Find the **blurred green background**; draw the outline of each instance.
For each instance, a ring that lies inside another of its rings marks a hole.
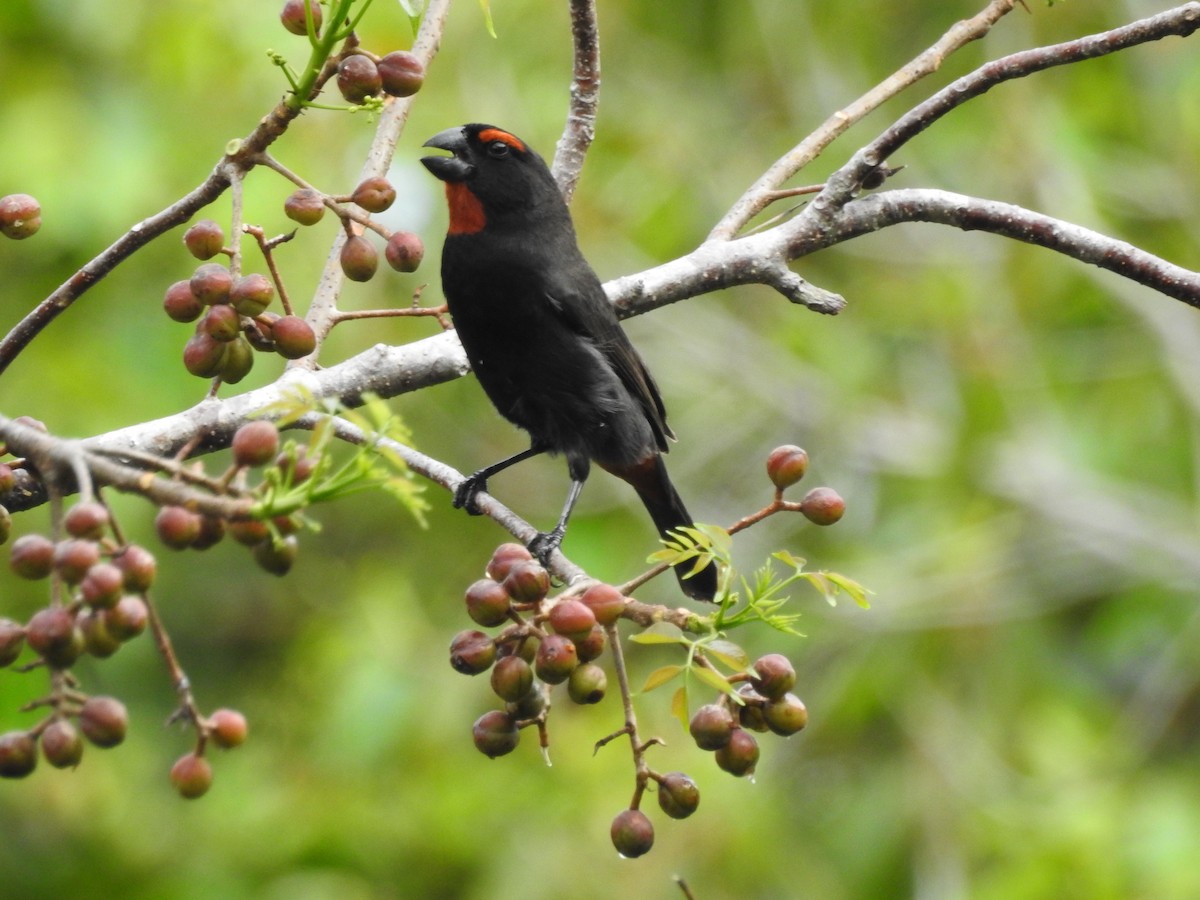
[[[465,626],[460,595],[504,536],[488,521],[465,518],[432,486],[427,530],[391,502],[363,496],[324,508],[289,578],[264,576],[235,544],[192,555],[160,550],[160,602],[203,707],[236,706],[251,718],[251,741],[216,760],[216,785],[203,801],[180,801],[165,775],[191,738],[164,725],[174,696],[148,640],[78,671],[88,689],[128,701],[132,733],[119,750],[89,750],[81,768],[0,784],[0,896],[28,898],[673,898],[681,875],[700,898],[1180,898],[1200,896],[1199,619],[1200,318],[1182,304],[1046,251],[933,226],[903,226],[798,262],[804,277],[849,299],[844,315],[820,318],[755,287],[694,299],[627,323],[658,378],[680,440],[668,462],[697,518],[727,524],[770,497],[762,460],[777,443],[801,443],[813,457],[806,485],[832,484],[848,499],[847,517],[831,530],[777,518],[738,539],[737,558],[748,573],[780,547],[863,581],[876,592],[869,612],[797,591],[806,639],[765,632],[736,635],[752,653],[781,651],[794,660],[813,724],[795,739],[766,739],[755,783],[727,777],[668,718],[666,690],[639,701],[646,732],[667,738],[651,764],[692,774],[704,797],[695,817],[675,823],[648,807],[659,834],[649,857],[618,860],[607,829],[633,788],[627,750],[617,743],[593,757],[591,743],[620,725],[620,701],[555,710],[551,768],[528,737],[512,756],[489,762],[471,747],[470,722],[491,705],[487,683],[451,672],[445,646]],[[600,5],[604,77],[598,135],[573,206],[585,251],[604,278],[637,271],[692,249],[744,187],[807,132],[978,8],[972,3],[608,0]],[[247,4],[11,0],[0,7],[0,194],[27,191],[42,200],[45,226],[33,241],[0,241],[0,326],[6,329],[89,257],[204,178],[229,139],[249,132],[285,89],[265,50],[301,57],[303,42],[278,27],[276,0]],[[934,186],[1017,202],[1136,243],[1190,269],[1200,267],[1200,43],[1175,39],[1004,86],[956,113],[904,149],[898,187]],[[173,234],[139,254],[51,326],[0,380],[0,410],[42,418],[56,434],[86,436],[191,406],[205,389],[178,364],[188,330],[160,313],[161,291],[194,267]],[[422,271],[346,288],[346,309],[401,304],[435,274],[444,216],[437,186],[416,163],[425,137],[466,120],[498,122],[551,155],[564,117],[570,61],[565,1],[495,0],[496,40],[487,36],[477,3],[459,2],[396,159],[397,225],[421,231],[431,249]],[[1097,0],[1021,10],[831,148],[797,183],[816,182],[914,101],[989,57],[1114,26],[1168,4]],[[524,445],[468,378],[394,401],[423,450],[467,472]],[[599,578],[628,578],[655,540],[626,486],[598,475],[588,487],[564,549]],[[352,188],[372,128],[364,117],[312,111],[272,151],[328,191]],[[533,461],[492,486],[531,522],[552,522],[567,484],[561,461]],[[394,321],[339,327],[325,363],[382,341],[400,343],[433,333],[430,322]],[[294,297],[306,297],[334,231],[326,222],[301,234],[281,258]],[[286,183],[264,170],[248,183],[249,219],[281,232]],[[378,3],[361,28],[365,46],[382,53],[412,41],[396,4]],[[0,678],[0,731],[32,721],[17,711],[45,682],[5,671]],[[0,611],[21,619],[44,602],[43,588],[0,575]],[[128,531],[150,543],[152,509],[139,499],[117,498]],[[638,647],[630,652],[635,682],[674,655]],[[280,368],[262,358],[245,386],[268,383]],[[18,532],[48,528],[43,509],[19,518]],[[661,580],[644,598],[675,604],[675,586]]]

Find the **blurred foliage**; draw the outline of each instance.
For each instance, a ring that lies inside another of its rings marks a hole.
[[[118,751],[88,751],[82,769],[0,784],[0,894],[26,898],[120,896],[128,898],[680,897],[672,875],[685,877],[698,897],[1181,898],[1199,896],[1200,615],[1197,611],[1200,320],[1184,305],[1039,249],[932,226],[903,226],[799,262],[803,276],[850,299],[844,315],[822,319],[753,287],[693,300],[628,323],[658,378],[681,440],[668,461],[698,518],[726,525],[770,498],[762,460],[776,443],[801,443],[813,458],[806,484],[830,483],[848,499],[846,519],[827,531],[776,518],[740,537],[735,553],[747,573],[781,547],[874,588],[871,610],[804,597],[803,640],[765,629],[750,652],[781,651],[794,660],[813,724],[791,741],[766,741],[756,784],[729,778],[685,739],[658,692],[643,703],[644,730],[667,738],[653,764],[691,773],[703,792],[700,812],[679,824],[652,812],[659,838],[649,857],[619,861],[606,831],[633,788],[626,752],[616,743],[593,758],[591,744],[620,723],[619,701],[554,714],[550,769],[527,737],[514,755],[493,763],[472,749],[469,724],[490,704],[486,683],[451,672],[444,648],[465,621],[460,595],[504,536],[490,522],[462,517],[435,488],[425,531],[394,503],[359,496],[319,511],[323,533],[304,536],[298,567],[282,581],[259,573],[239,546],[161,558],[160,600],[203,707],[238,706],[251,718],[251,741],[217,760],[214,791],[197,803],[178,800],[165,773],[191,739],[163,727],[174,697],[148,640],[80,673],[89,687],[130,701],[132,735]],[[692,248],[753,178],[816,125],[978,8],[969,3],[611,0],[600,4],[604,76],[599,132],[574,204],[583,246],[604,278],[635,271]],[[42,200],[44,228],[32,242],[0,242],[0,318],[4,328],[123,231],[202,180],[230,138],[247,133],[285,88],[265,50],[302,54],[302,42],[277,26],[277,5],[10,0],[0,6],[0,193],[27,191]],[[940,123],[904,150],[899,186],[935,186],[1014,201],[1131,241],[1189,268],[1199,268],[1200,39],[1170,40],[1003,86]],[[172,236],[125,264],[50,328],[0,381],[3,412],[37,415],[59,434],[88,436],[197,402],[205,387],[178,364],[188,330],[160,314],[161,291],[193,266]],[[490,4],[498,39],[489,38],[478,3],[459,3],[397,156],[395,224],[421,230],[431,247],[422,271],[347,287],[346,308],[399,304],[434,274],[443,216],[438,188],[415,164],[425,136],[468,119],[499,122],[550,154],[563,124],[570,64],[566,2],[507,0]],[[1098,0],[1021,9],[841,141],[797,181],[814,183],[926,91],[999,54],[1111,27],[1168,4]],[[467,472],[523,445],[468,378],[394,401],[421,449]],[[588,487],[565,550],[600,578],[632,575],[655,542],[630,491],[599,474]],[[361,117],[310,112],[274,151],[328,191],[352,187],[371,126]],[[560,461],[534,461],[495,481],[494,489],[534,522],[551,522],[567,485]],[[339,327],[331,354],[431,334],[429,321],[366,322]],[[325,256],[332,228],[306,229],[282,259],[298,298]],[[251,219],[282,232],[285,182],[261,171],[247,185]],[[364,27],[365,45],[382,53],[412,41],[403,11],[381,2]],[[6,672],[0,680],[0,726],[25,721],[15,709],[41,686]],[[4,609],[20,617],[39,605],[41,588],[3,578]],[[117,500],[131,534],[150,541],[152,510],[136,497]],[[632,649],[633,682],[678,657],[660,647]],[[660,579],[644,598],[675,604],[675,585]],[[246,385],[264,384],[278,372],[262,359]],[[41,510],[18,519],[17,531],[46,528]]]

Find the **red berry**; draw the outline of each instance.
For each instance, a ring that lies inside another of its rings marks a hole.
[[[613,624],[619,619],[626,606],[626,599],[615,587],[605,584],[595,584],[588,588],[580,597],[580,601],[591,610],[597,623],[605,626]]]
[[[152,585],[156,574],[156,560],[152,553],[140,545],[130,544],[113,555],[112,562],[122,570],[126,590],[136,593],[142,593]]]
[[[17,575],[29,579],[40,579],[48,576],[52,570],[55,550],[55,545],[49,538],[39,534],[28,534],[17,538],[13,543],[10,552],[10,566]]]
[[[155,520],[155,529],[160,540],[171,549],[182,550],[190,547],[200,534],[201,528],[201,516],[182,507],[169,505],[160,508]]]
[[[244,743],[248,733],[248,725],[244,715],[237,711],[229,709],[218,709],[209,718],[209,724],[212,738],[217,745],[225,749],[231,749]]]
[[[768,699],[776,699],[783,696],[794,687],[796,680],[796,673],[790,661],[780,654],[767,654],[757,660],[752,667],[750,683],[759,694]]]
[[[95,696],[88,699],[80,710],[79,725],[85,737],[96,746],[106,748],[116,746],[124,740],[128,724],[128,717],[125,705],[113,697],[103,696]]]
[[[378,253],[372,243],[362,235],[354,235],[347,238],[341,250],[340,257],[340,265],[347,278],[356,282],[365,282],[370,280],[376,272],[378,267]]]
[[[734,726],[733,717],[725,706],[715,703],[701,706],[693,716],[689,724],[689,731],[700,750],[718,750],[729,742]]]
[[[473,724],[472,735],[476,748],[491,759],[511,752],[519,743],[519,730],[512,717],[505,711],[493,710],[484,714]]]
[[[596,618],[591,609],[578,599],[567,599],[557,602],[549,613],[549,623],[554,631],[573,640],[585,640],[597,623]]]
[[[394,203],[396,196],[396,190],[386,178],[379,176],[367,178],[357,185],[351,196],[352,201],[366,211],[372,213],[380,213],[386,211]]]
[[[241,277],[232,285],[230,292],[230,302],[240,315],[251,317],[259,316],[270,304],[274,296],[274,286],[268,277],[260,273],[252,273]]]
[[[642,856],[652,848],[654,840],[654,831],[652,823],[646,815],[639,810],[627,809],[616,816],[611,824],[610,835],[613,844],[622,857],[633,858]]]
[[[763,717],[770,730],[785,737],[796,733],[806,727],[808,719],[807,709],[802,701],[793,694],[788,693],[777,699],[766,704],[763,709]]]
[[[185,344],[183,355],[184,366],[190,374],[203,378],[213,378],[219,374],[229,344],[216,340],[205,331],[199,330]]]
[[[277,453],[279,446],[279,434],[275,425],[271,422],[261,419],[248,422],[238,428],[232,440],[231,447],[235,463],[240,466],[262,466],[272,461]]]
[[[26,731],[10,731],[0,735],[0,778],[22,778],[28,775],[35,769],[37,763],[36,740]]]
[[[476,675],[490,668],[496,657],[496,647],[491,637],[484,633],[476,630],[465,630],[457,634],[452,640],[450,647],[450,663],[455,670],[463,674]]]
[[[88,569],[80,584],[80,593],[85,603],[94,608],[107,609],[115,605],[121,597],[124,587],[124,577],[120,568],[113,563],[100,562]]]
[[[103,619],[109,634],[120,641],[126,641],[141,634],[147,626],[149,619],[149,611],[144,601],[139,596],[125,595],[113,607],[103,612]]]
[[[280,14],[280,20],[286,30],[293,34],[302,36],[307,34],[307,24],[305,8],[305,0],[287,0]],[[317,0],[307,0],[308,7],[313,25],[314,34],[318,34],[321,28],[323,16],[322,8]]]
[[[389,95],[400,97],[407,97],[417,92],[423,84],[425,76],[425,67],[415,55],[406,51],[395,51],[386,55],[379,61],[377,68],[381,79],[382,89]]]
[[[168,317],[175,321],[184,323],[196,321],[204,311],[204,305],[193,295],[189,281],[178,281],[169,286],[164,296],[163,307]]]
[[[288,315],[280,318],[272,324],[272,334],[276,352],[288,359],[297,359],[311,354],[317,345],[314,331],[306,321],[298,316]]]
[[[832,525],[841,519],[845,510],[845,502],[835,490],[825,487],[817,487],[809,491],[801,501],[801,511],[809,520],[818,525]]]
[[[213,775],[211,766],[205,758],[194,753],[189,753],[178,759],[171,768],[169,776],[172,784],[181,796],[187,799],[195,799],[206,793],[212,785]]]
[[[515,703],[528,694],[533,684],[533,673],[529,664],[519,656],[505,656],[497,661],[493,668],[490,681],[494,693],[503,700]]]
[[[478,624],[485,627],[497,626],[506,621],[511,607],[510,598],[502,585],[490,579],[480,579],[470,586],[465,595],[465,599],[468,615]]]
[[[8,618],[0,617],[0,668],[10,665],[18,658],[25,643],[25,629],[18,623]]]
[[[662,776],[658,783],[658,802],[661,809],[669,816],[676,819],[686,818],[697,810],[700,798],[698,788],[693,780],[683,772],[672,772]]]
[[[549,684],[559,684],[567,680],[578,664],[577,650],[571,640],[564,636],[552,633],[541,640],[535,659],[535,672],[540,679]]]
[[[97,540],[102,537],[110,519],[109,511],[103,504],[96,501],[88,501],[78,503],[71,507],[64,516],[63,525],[66,531],[73,537]]]
[[[511,567],[518,562],[531,561],[533,557],[529,550],[521,544],[510,542],[501,545],[494,551],[493,555],[486,568],[486,574],[491,578],[499,582],[503,582]]]
[[[794,445],[784,445],[774,449],[768,456],[766,466],[768,476],[777,489],[781,491],[801,480],[805,473],[808,465],[808,454],[801,448]]]
[[[189,227],[184,234],[183,241],[189,252],[199,260],[208,260],[220,253],[224,246],[225,237],[221,226],[211,219],[204,219]]]
[[[39,202],[29,194],[18,193],[0,197],[0,234],[15,240],[22,240],[31,236],[39,230],[41,225],[41,210]]]
[[[189,283],[193,294],[200,302],[207,305],[227,303],[232,285],[232,275],[227,267],[219,263],[204,263],[197,268],[191,278]]]
[[[377,95],[382,90],[382,81],[376,63],[362,54],[353,54],[340,61],[337,71],[337,87],[348,103],[359,104],[369,97]]]
[[[286,216],[301,225],[306,226],[314,225],[323,218],[326,208],[324,197],[320,192],[310,189],[302,189],[292,193],[285,201],[284,208]]]
[[[210,307],[205,314],[199,326],[203,332],[215,340],[223,344],[227,344],[239,337],[241,325],[240,317],[236,309],[227,303],[222,303]]]
[[[735,727],[727,744],[715,752],[715,760],[720,768],[738,777],[752,775],[758,761],[760,751],[756,740],[751,732]]]
[[[66,719],[55,719],[41,734],[40,741],[42,752],[48,763],[57,768],[73,768],[79,764],[83,754],[84,744],[78,729]]]
[[[419,267],[424,255],[424,246],[420,237],[412,232],[404,231],[397,231],[392,234],[385,247],[385,257],[388,263],[397,272],[410,273],[416,271]]]
[[[549,575],[543,566],[533,560],[521,562],[515,562],[509,569],[502,583],[514,602],[523,603],[535,603],[543,599],[549,591]]]

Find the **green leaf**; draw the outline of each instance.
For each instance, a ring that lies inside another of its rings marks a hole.
[[[678,664],[660,667],[649,674],[642,688],[643,693],[648,692],[664,684],[679,675],[685,668]]]
[[[630,640],[636,643],[647,645],[678,644],[686,644],[680,633],[672,626],[661,624],[650,627],[643,631],[630,636]],[[670,631],[664,630],[669,627]]]
[[[484,15],[485,21],[485,26],[489,34],[493,38],[497,37],[490,8],[490,0],[480,0],[480,5]]]
[[[806,560],[795,556],[787,550],[782,550],[774,553],[772,557],[782,562],[796,570],[798,572],[803,570]]]
[[[859,582],[834,572],[823,572],[822,574],[831,582],[847,594],[863,609],[870,609],[870,604],[866,596],[872,592]]]
[[[683,685],[676,690],[672,697],[670,708],[672,714],[681,724],[686,732],[689,725],[689,720],[688,699],[686,685]]]
[[[710,687],[728,695],[733,696],[736,692],[725,678],[715,671],[705,666],[694,666],[689,670],[697,679]]]
[[[749,661],[749,656],[743,648],[730,641],[717,639],[705,643],[703,649],[706,654],[714,657],[727,667],[738,672],[745,670]]]

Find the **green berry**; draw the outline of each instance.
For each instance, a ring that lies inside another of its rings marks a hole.
[[[568,679],[568,693],[572,701],[581,705],[597,704],[605,695],[607,684],[606,675],[602,667],[593,663],[585,663],[578,666],[572,670]]]
[[[798,732],[806,727],[808,719],[807,709],[802,701],[794,694],[788,693],[780,698],[769,702],[763,708],[764,720],[772,732],[784,736],[789,736]]]

